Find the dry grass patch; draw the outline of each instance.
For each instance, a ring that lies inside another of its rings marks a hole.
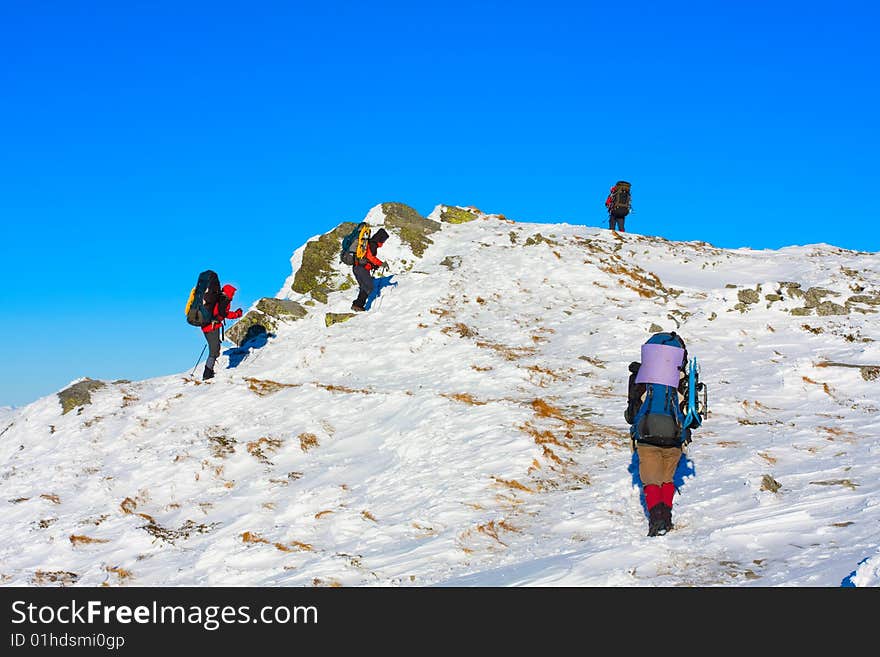
[[[187,520],[180,528],[174,529],[163,527],[154,521],[140,527],[156,538],[172,544],[181,539],[187,539],[194,534],[203,534],[208,533],[220,523],[198,524],[191,520]]]
[[[317,448],[319,445],[318,439],[316,435],[312,433],[303,432],[298,436],[300,443],[301,450],[305,452],[309,451],[310,449]]]
[[[317,387],[322,388],[331,392],[338,392],[354,394],[373,394],[373,391],[365,389],[355,389],[344,386],[332,384],[323,384],[315,382],[314,385]]]
[[[88,536],[82,535],[73,535],[73,534],[69,536],[69,540],[72,545],[76,546],[85,544],[106,543],[110,542],[109,539],[103,539],[93,538]]]
[[[444,318],[453,316],[453,312],[449,309],[445,308],[431,308],[428,312],[439,317],[440,318]]]
[[[493,342],[485,341],[477,341],[476,346],[494,351],[508,361],[514,361],[534,355],[537,351],[536,347],[512,347]]]
[[[442,393],[441,396],[456,401],[470,405],[477,406],[485,405],[489,403],[488,401],[481,401],[476,399],[471,395],[467,393],[458,393],[454,394],[446,393]]]
[[[585,356],[581,355],[583,356],[579,356],[579,360],[583,360],[596,367],[603,369],[605,369],[607,361],[604,361],[598,358],[589,356]]]
[[[553,406],[552,406],[542,399],[534,399],[529,403],[536,416],[543,418],[550,418],[558,420],[562,422],[568,426],[571,422],[571,420],[567,419],[561,410]]]
[[[842,486],[850,489],[851,490],[855,490],[858,485],[854,483],[848,479],[836,479],[832,480],[814,481],[808,482],[812,485],[831,486]]]
[[[493,480],[497,483],[515,490],[518,490],[530,493],[535,493],[536,491],[526,486],[515,480],[507,480],[497,477],[493,476]]]
[[[842,440],[846,442],[853,443],[858,440],[858,436],[852,432],[842,429],[833,427],[819,426],[818,431],[828,434],[825,439],[831,441]]]
[[[376,518],[368,511],[364,509],[361,514],[363,518],[370,520],[374,522],[378,522]]]
[[[770,464],[773,465],[777,464],[778,459],[766,453],[760,452],[756,454]]]
[[[820,386],[822,387],[824,392],[830,396],[833,396],[831,388],[827,383],[821,383],[814,380],[806,376],[802,376],[802,380],[806,383],[813,385]]]
[[[622,286],[634,291],[641,297],[645,298],[677,296],[681,294],[680,290],[665,287],[657,276],[636,266],[629,266],[619,263],[601,265],[597,267],[602,271],[613,276],[618,276],[617,282]]]
[[[123,582],[127,580],[133,579],[133,575],[131,571],[117,566],[105,566],[104,570],[109,573],[117,576],[117,582]]]
[[[555,383],[559,381],[568,380],[569,376],[554,371],[537,365],[532,365],[525,368],[529,373],[529,378],[533,385],[540,387],[545,387],[549,384]]]
[[[223,458],[235,452],[235,445],[237,442],[234,438],[227,436],[220,427],[211,427],[205,432],[208,440],[211,453],[214,458]]]
[[[506,547],[506,543],[501,540],[499,536],[499,532],[504,531],[514,533],[518,533],[521,531],[503,519],[496,522],[494,520],[476,526],[476,531],[490,537],[502,545]]]
[[[331,587],[335,588],[343,586],[341,582],[335,579],[330,579],[314,578],[311,584],[315,587]]]
[[[324,510],[315,514],[314,518],[316,519],[320,519],[330,514],[334,513],[334,511],[332,510]]]
[[[247,451],[259,461],[267,465],[274,464],[268,459],[268,454],[272,454],[282,446],[282,440],[277,438],[260,437],[257,441],[248,442],[246,446]]]
[[[535,443],[540,446],[554,445],[568,449],[572,449],[570,446],[560,441],[554,432],[549,430],[542,430],[536,427],[529,422],[519,426],[518,428],[532,437]]]
[[[747,411],[753,408],[762,411],[772,411],[783,410],[777,407],[770,407],[758,401],[743,400],[741,404]]]
[[[460,338],[470,338],[478,335],[477,331],[462,323],[456,323],[456,324],[442,328],[441,332],[447,335],[457,334]]]
[[[249,390],[260,396],[266,396],[285,388],[292,388],[301,386],[303,384],[287,384],[269,380],[263,380],[251,377],[245,377]]]
[[[50,571],[36,570],[32,578],[32,583],[36,585],[55,584],[60,584],[64,586],[75,584],[79,578],[78,574],[68,571]]]
[[[61,502],[60,497],[55,494],[41,494],[40,497],[41,498],[51,502],[55,504],[60,504]],[[26,499],[28,498],[23,498]]]

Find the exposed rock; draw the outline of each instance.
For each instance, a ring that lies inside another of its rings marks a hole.
[[[783,300],[783,296],[778,294],[774,294],[770,293],[765,295],[765,300],[769,301],[771,303],[778,301],[782,301]]]
[[[780,290],[778,291],[781,295],[783,292],[786,296],[793,297],[803,297],[804,294],[799,283],[793,282],[780,282]]]
[[[872,305],[880,305],[880,295],[876,296],[860,295],[855,295],[848,298],[845,303],[850,304],[858,303],[863,304]]]
[[[257,302],[256,306],[257,310],[250,311],[246,314],[234,325],[226,331],[225,336],[238,346],[262,335],[274,333],[278,326],[279,321],[295,321],[305,316],[308,312],[306,307],[295,301],[268,297],[264,297]]]
[[[385,215],[385,227],[395,232],[404,243],[408,245],[415,256],[421,257],[428,246],[434,242],[427,236],[441,229],[440,223],[421,216],[416,210],[402,203],[391,202],[382,204],[382,209]],[[341,244],[337,244],[337,251]],[[341,243],[341,236],[338,241]]]
[[[306,308],[297,301],[265,297],[261,299],[257,302],[257,309],[273,317],[280,319],[290,319],[295,320],[304,317],[308,312]]]
[[[267,314],[254,310],[247,313],[233,326],[225,332],[225,337],[238,346],[241,346],[250,340],[265,334],[273,334],[277,327],[277,320]]]
[[[107,385],[102,381],[85,378],[85,379],[70,386],[57,394],[62,408],[62,415],[75,408],[86,405],[91,403],[91,393]]]
[[[462,260],[461,256],[454,255],[445,257],[443,261],[440,262],[440,265],[446,267],[451,270],[457,269],[461,266]]]
[[[354,313],[325,313],[325,325],[329,327],[334,324],[341,323],[347,321],[356,315]]]
[[[529,246],[538,244],[542,243],[546,243],[557,247],[558,243],[552,240],[545,237],[539,232],[534,235],[527,238],[524,244],[525,246]]]
[[[790,314],[797,316],[804,316],[809,315],[813,312],[813,308],[807,307],[802,307],[798,308],[794,308],[790,310]]]
[[[758,303],[760,299],[759,294],[756,290],[748,289],[743,289],[738,291],[737,297],[740,302],[744,304],[751,304]]]
[[[860,374],[864,380],[869,381],[876,380],[880,375],[880,366],[861,366],[860,369]]]
[[[317,300],[326,303],[328,293],[340,288],[337,282],[338,274],[335,269],[341,247],[342,238],[353,230],[357,224],[349,222],[343,222],[333,230],[307,243],[303,251],[302,264],[295,274],[291,289],[295,292],[303,294],[307,293]]]
[[[440,218],[441,222],[456,224],[466,223],[472,221],[479,216],[473,210],[452,206],[441,205]]]
[[[652,323],[649,328],[648,331],[653,334],[654,333],[662,332],[663,328],[657,324],[656,323]]]
[[[849,314],[849,309],[845,307],[830,301],[826,301],[819,303],[816,307],[816,311],[819,316],[836,315],[844,315]]]
[[[807,307],[816,307],[820,304],[823,297],[829,295],[840,296],[836,292],[824,288],[814,287],[810,287],[804,294],[804,305]]]
[[[765,474],[762,478],[761,490],[766,490],[775,493],[781,488],[781,484],[769,475]]]

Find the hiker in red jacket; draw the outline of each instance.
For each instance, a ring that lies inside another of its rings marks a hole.
[[[209,346],[209,352],[203,374],[204,381],[214,377],[214,365],[220,353],[221,331],[225,319],[236,319],[241,317],[243,313],[241,307],[231,312],[229,309],[236,290],[234,286],[226,283],[222,289],[217,301],[211,309],[213,322],[201,328]]]
[[[353,273],[359,285],[360,290],[356,300],[351,304],[351,309],[356,312],[365,312],[365,304],[374,287],[374,281],[371,272],[386,265],[377,258],[377,251],[389,237],[384,228],[379,228],[373,236],[368,240],[365,257],[360,260],[356,259],[353,268]]]

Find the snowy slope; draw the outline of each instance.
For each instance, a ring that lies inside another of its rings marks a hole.
[[[401,265],[368,312],[328,328],[324,312],[347,312],[356,291],[335,292],[235,365],[221,355],[217,377],[207,384],[180,374],[133,382],[108,382],[84,405],[64,415],[55,395],[0,415],[0,475],[4,521],[0,536],[0,580],[3,584],[341,586],[825,586],[880,585],[880,382],[868,366],[880,364],[877,304],[880,293],[880,255],[847,251],[828,245],[793,246],[775,251],[732,250],[580,226],[515,223],[491,214],[466,224],[445,224],[419,259],[394,234],[379,255]],[[695,435],[677,481],[673,532],[650,539],[625,421],[627,366],[656,326],[682,333],[709,389],[710,416]],[[305,301],[289,288],[303,255],[301,246],[291,258],[293,271],[276,296]],[[383,220],[379,205],[368,216],[373,225]]]

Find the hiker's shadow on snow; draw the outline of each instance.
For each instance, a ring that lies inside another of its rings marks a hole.
[[[677,465],[673,478],[673,483],[676,491],[682,486],[686,477],[691,477],[696,476],[695,466],[693,461],[689,458],[687,454],[683,453]],[[638,452],[633,450],[631,460],[628,470],[631,475],[633,485],[637,486],[641,489],[640,500],[646,516],[648,512],[644,497],[644,492],[639,474],[639,463]]]
[[[269,338],[275,335],[267,332],[265,328],[259,325],[254,325],[249,330],[240,346],[231,348],[222,353],[228,357],[228,370],[236,367],[253,351],[264,347],[267,343]]]
[[[391,282],[391,280],[394,276],[394,274],[389,274],[391,275],[381,277],[374,279],[374,287],[365,304],[365,310],[370,310],[374,300],[380,296],[381,290],[387,287],[395,287],[399,284],[396,282]]]

